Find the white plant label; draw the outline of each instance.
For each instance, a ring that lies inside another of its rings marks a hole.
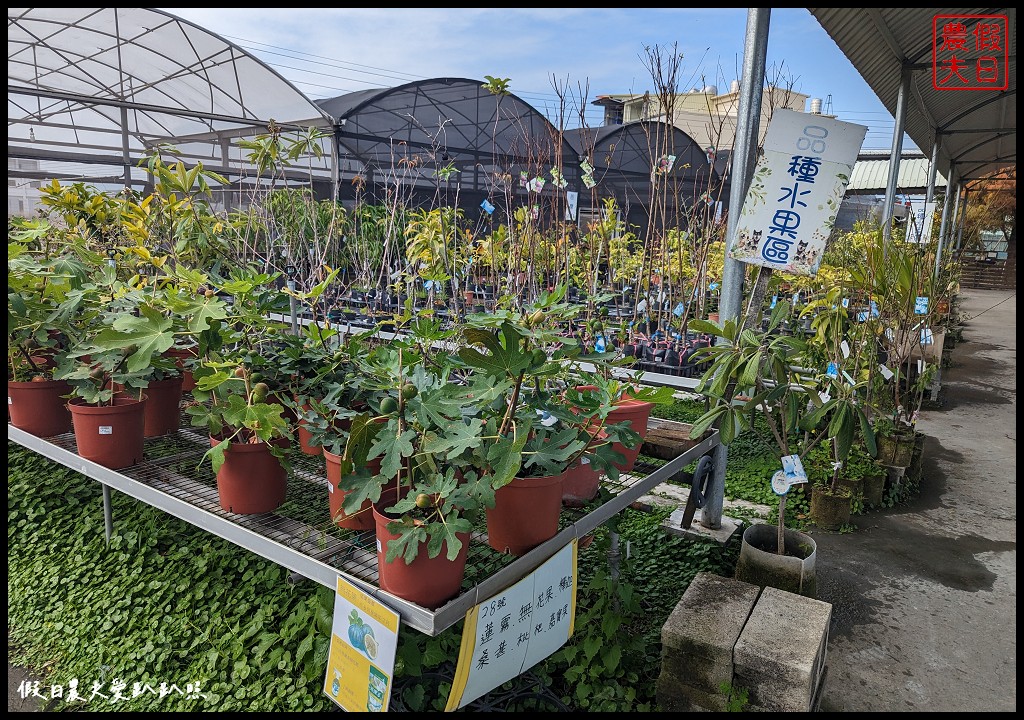
[[[880,364],[879,366],[879,370],[883,376],[887,381],[892,379],[894,377],[894,373],[890,369],[884,365]]]
[[[13,404],[12,400],[10,396],[8,396],[8,403],[9,405]]]
[[[335,489],[334,488],[333,483],[328,479],[326,482],[329,493],[333,493]]]
[[[376,549],[378,553],[382,552],[382,545],[380,540],[379,537],[376,541]]]
[[[807,477],[799,456],[794,454],[781,458],[783,469],[774,474],[771,481],[773,492],[778,495],[785,495],[793,485],[800,484],[807,482]]]
[[[848,343],[845,339],[841,343],[840,348],[844,357],[845,358],[849,358],[850,352],[850,348]]]
[[[98,430],[100,435],[112,435],[112,426],[99,426]]]

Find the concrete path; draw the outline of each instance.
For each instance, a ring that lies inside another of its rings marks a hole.
[[[964,340],[953,350],[953,367],[943,370],[941,409],[923,412],[917,427],[927,435],[921,495],[908,505],[855,518],[858,530],[850,535],[813,531],[818,548],[819,599],[833,604],[824,692],[820,711],[995,712],[1016,710],[1016,291],[967,290],[963,292],[961,308],[966,317]]]

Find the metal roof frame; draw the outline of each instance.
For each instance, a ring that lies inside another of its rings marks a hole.
[[[960,182],[980,179],[1016,167],[1016,8],[1003,8],[882,8],[878,9],[808,8],[889,111],[897,115],[904,75],[909,74],[910,96],[906,104],[905,133],[926,153],[938,144],[938,171],[949,178],[951,168]],[[933,20],[942,16],[998,15],[1007,17],[1008,87],[1004,90],[960,91],[935,89],[932,78]]]

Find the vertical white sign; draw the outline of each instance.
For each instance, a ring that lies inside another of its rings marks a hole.
[[[934,217],[937,204],[935,201],[924,203],[923,209],[917,211],[915,214],[914,237],[910,239],[917,243],[927,243],[930,241]]]
[[[566,221],[574,221],[577,219],[578,201],[579,192],[575,191],[567,191],[566,194],[567,205],[566,210]]]
[[[771,119],[764,144],[736,226],[735,240],[728,253],[733,259],[796,274],[814,275],[817,271],[867,129],[863,126],[790,110],[777,110]]]
[[[563,646],[572,633],[575,614],[577,542],[573,540],[532,573],[502,592],[475,606],[466,615],[459,658],[446,710],[451,711],[462,707],[527,670]]]

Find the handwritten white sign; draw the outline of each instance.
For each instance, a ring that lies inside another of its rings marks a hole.
[[[459,658],[446,711],[458,709],[527,670],[559,649],[572,634],[575,615],[577,542],[573,540],[533,572],[502,592],[475,606],[466,615]]]

